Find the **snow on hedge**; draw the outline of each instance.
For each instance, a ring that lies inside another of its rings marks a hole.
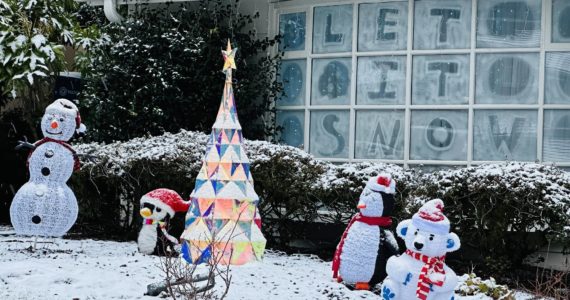
[[[125,172],[134,161],[145,160],[153,161],[168,160],[180,160],[193,163],[189,167],[197,171],[201,164],[201,160],[206,149],[207,141],[211,136],[200,132],[181,130],[178,134],[168,133],[160,136],[136,138],[125,142],[116,142],[109,144],[103,144],[93,143],[76,145],[75,148],[79,154],[90,156],[96,158],[91,160],[83,160],[83,165],[88,168],[99,164],[103,161],[108,171],[120,176]],[[313,183],[315,188],[325,189],[352,184],[356,180],[358,184],[354,188],[359,189],[370,177],[382,172],[390,173],[396,180],[409,179],[411,173],[396,165],[380,163],[357,163],[337,165],[317,159],[301,149],[285,145],[274,144],[266,141],[252,141],[246,140],[244,144],[249,158],[252,164],[267,162],[278,157],[283,161],[289,163],[293,170],[302,170],[302,165],[307,165],[324,170],[320,179]]]

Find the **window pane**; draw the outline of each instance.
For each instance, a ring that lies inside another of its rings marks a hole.
[[[303,58],[302,60],[283,60],[280,69],[280,76],[283,86],[283,94],[279,99],[277,104],[280,106],[304,105],[305,89],[306,67],[306,62]]]
[[[352,20],[353,10],[352,5],[338,5],[336,6],[329,6],[315,7],[314,10],[313,33],[313,53],[319,53],[342,52],[347,52],[352,50]]]
[[[559,43],[570,43],[570,1],[566,0],[553,0],[552,5],[552,42]]]
[[[407,30],[408,2],[368,3],[359,5],[358,51],[391,50],[399,50],[406,49],[407,45]]]
[[[310,132],[310,153],[316,157],[325,158],[348,158],[349,128],[349,111],[330,110],[330,111],[311,111]]]
[[[477,32],[477,47],[481,48],[514,47],[539,47],[541,36],[541,10],[542,6],[540,0],[504,0],[502,1],[478,1]]]
[[[361,57],[358,59],[357,82],[357,104],[385,104],[392,105],[405,103],[405,86],[406,70],[405,66],[406,60],[406,56],[381,56],[379,57]]]
[[[468,103],[469,91],[469,55],[431,55],[427,56],[415,56],[413,59],[413,75],[412,98],[413,104],[464,104]]]
[[[384,159],[403,160],[405,118],[404,110],[373,110],[371,111],[357,111],[356,116],[356,133],[355,156],[357,158]]]
[[[313,60],[311,96],[313,105],[327,105],[350,104],[351,64],[351,58],[336,58],[334,59],[317,59]]]
[[[527,161],[533,161],[537,159],[536,142],[537,144],[537,111],[533,110],[476,110],[474,116],[474,123],[473,160],[491,161],[495,160],[500,161],[510,160]]]
[[[298,13],[294,13],[284,14],[280,15],[279,22],[279,30],[282,40],[279,47],[281,51],[291,51],[304,50],[305,48],[306,17],[306,12],[300,12]]]
[[[297,147],[301,147],[304,143],[304,111],[277,111],[277,125],[283,128],[278,137],[279,141],[292,146]]]
[[[554,162],[570,162],[570,110],[545,110],[544,115],[544,140],[543,161]]]
[[[546,53],[545,90],[545,103],[550,104],[570,104],[570,52],[554,52],[552,53]]]
[[[466,48],[470,48],[471,15],[472,7],[471,0],[415,0],[415,16],[414,23],[422,25],[414,27],[414,49],[437,49]]]
[[[410,151],[410,158],[414,160],[467,160],[467,124],[468,116],[467,111],[461,110],[432,110],[420,111],[412,111]]]
[[[526,104],[537,103],[538,93],[538,69],[539,57],[537,53],[512,54],[479,54],[476,58],[476,102],[480,104]]]

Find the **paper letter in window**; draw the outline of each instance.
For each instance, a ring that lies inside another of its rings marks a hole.
[[[428,56],[415,56],[413,62],[413,77],[412,98],[413,104],[464,104],[468,103],[469,83],[469,55],[430,55]]]
[[[404,104],[405,100],[405,56],[381,56],[379,57],[361,57],[358,59],[357,94],[357,104],[361,105],[366,104],[386,104],[390,105],[399,104]]]
[[[358,50],[361,51],[401,50],[406,48],[407,44],[407,32],[408,2],[387,2],[385,3],[367,3],[359,5]]]
[[[506,54],[478,54],[476,58],[476,103],[481,104],[528,104],[537,103],[538,97],[538,68],[539,58],[538,53],[508,53]]]
[[[550,104],[570,104],[570,52],[553,52],[549,53],[546,53],[546,64],[545,79],[545,103]]]
[[[414,27],[414,49],[465,49],[470,47],[471,15],[471,0],[423,0],[415,2],[415,24],[421,24]]]
[[[462,110],[427,110],[425,111],[413,111],[411,125],[410,158],[414,160],[467,160],[467,112]]]
[[[315,105],[329,105],[350,104],[351,58],[337,58],[335,59],[317,59],[313,60],[312,84],[311,90],[312,104]]]
[[[279,141],[291,146],[297,147],[301,147],[304,143],[304,111],[277,111],[277,125],[282,128],[279,138],[278,136]]]
[[[280,78],[283,88],[283,93],[279,99],[278,104],[280,106],[304,105],[305,89],[306,65],[306,61],[304,60],[283,60],[280,69]]]
[[[335,6],[330,6],[314,7],[313,34],[313,53],[319,53],[342,52],[348,52],[352,50],[352,19],[353,9],[352,5],[339,5]]]
[[[570,162],[570,110],[545,110],[544,115],[544,140],[543,161],[548,162]]]
[[[524,47],[539,47],[541,36],[541,11],[542,5],[540,0],[516,0],[490,1],[478,1],[477,32],[477,48],[490,48],[505,47],[509,48]]]
[[[373,110],[369,111],[357,111],[356,118],[356,134],[355,155],[357,158],[400,160],[404,159],[404,136],[405,124],[404,111],[380,110]]]
[[[300,12],[298,13],[294,13],[284,14],[280,15],[279,24],[279,29],[282,40],[280,44],[280,50],[289,51],[305,50],[306,15],[305,12]]]
[[[473,149],[474,147],[473,159],[480,161],[503,161],[508,160],[531,161],[536,160],[537,124],[537,116],[538,112],[534,110],[476,110],[474,118],[474,134]]]
[[[332,110],[328,111],[311,111],[310,136],[310,153],[317,157],[326,158],[348,158],[349,130],[349,111],[339,111]]]

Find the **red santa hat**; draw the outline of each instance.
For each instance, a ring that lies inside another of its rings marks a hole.
[[[450,223],[447,217],[443,214],[444,202],[440,199],[435,199],[427,202],[421,207],[417,213],[413,215],[412,222],[415,226],[421,230],[425,230],[432,233],[439,234],[446,234],[450,232]]]
[[[383,192],[389,194],[395,194],[396,183],[394,179],[392,179],[390,174],[386,174],[384,173],[377,176],[370,178],[366,185],[366,188],[376,192]]]
[[[188,210],[190,203],[189,201],[184,201],[180,195],[176,192],[169,189],[161,188],[152,191],[144,195],[140,200],[141,204],[145,203],[149,203],[162,208],[165,209],[172,218],[176,212],[185,212]]]

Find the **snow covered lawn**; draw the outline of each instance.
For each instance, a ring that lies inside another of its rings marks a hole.
[[[107,241],[52,239],[40,239],[37,245],[37,250],[33,253],[26,249],[33,245],[33,239],[15,236],[9,229],[0,227],[0,299],[53,300],[68,299],[160,299],[143,295],[147,284],[160,281],[162,274],[159,267],[159,258],[138,254],[135,242],[124,243]],[[227,299],[273,299],[278,300],[343,299],[381,299],[371,292],[354,292],[335,282],[331,279],[330,262],[325,262],[315,257],[288,255],[267,250],[264,262],[231,268],[233,279]],[[463,297],[462,299],[487,299],[479,297]],[[516,299],[530,299],[522,295]]]

